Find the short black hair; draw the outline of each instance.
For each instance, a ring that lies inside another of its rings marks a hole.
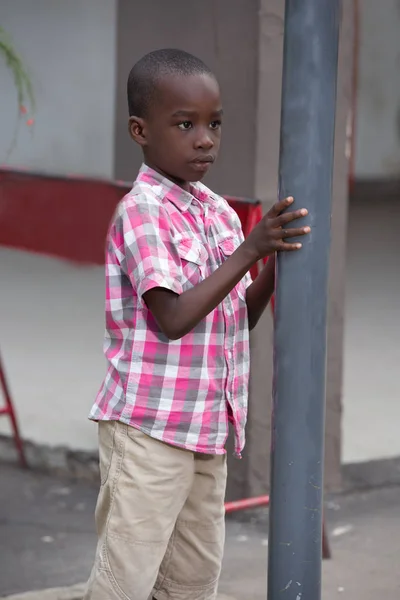
[[[182,50],[176,49],[160,49],[147,54],[136,63],[131,70],[128,78],[127,87],[128,107],[130,116],[145,117],[154,98],[158,82],[160,78],[166,75],[176,75],[185,76],[206,74],[215,77],[207,65],[200,59]]]

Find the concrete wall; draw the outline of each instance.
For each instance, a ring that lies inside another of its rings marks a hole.
[[[127,74],[134,61],[147,51],[160,46],[177,45],[202,56],[220,76],[226,101],[226,131],[221,159],[209,183],[226,193],[253,195],[256,115],[257,65],[257,1],[239,0],[232,6],[226,1],[207,13],[201,5],[175,2],[174,10],[164,4],[121,2],[118,8],[118,91],[115,112],[116,136],[113,141],[112,100],[115,88],[113,73],[115,57],[111,43],[115,38],[114,23],[116,3],[95,3],[86,0],[61,3],[47,6],[44,0],[36,3],[35,10],[21,0],[8,2],[4,25],[13,36],[22,54],[29,54],[38,94],[37,126],[31,145],[27,148],[23,136],[10,163],[52,172],[74,172],[111,176],[114,141],[116,145],[116,168],[118,177],[132,179],[139,164],[139,157],[127,134],[127,114],[125,88]],[[0,302],[1,350],[19,415],[23,437],[38,443],[61,445],[78,450],[94,450],[96,446],[96,427],[85,419],[105,373],[102,346],[104,322],[104,268],[81,267],[48,257],[2,248],[0,252],[2,281],[6,283]],[[54,71],[55,57],[36,42],[40,36],[51,36],[52,45],[58,35],[66,64],[60,61],[60,70]],[[74,93],[63,101],[71,108],[64,120],[53,121],[55,94],[61,94]],[[104,95],[86,85],[94,79],[97,86],[104,70]],[[107,53],[107,60],[92,64],[94,52]],[[237,42],[238,30],[242,39],[249,40],[244,53]],[[65,144],[62,154],[58,155],[52,141]],[[93,121],[87,114],[95,99],[97,103]],[[0,432],[9,432],[7,420],[0,420]],[[94,132],[105,136],[92,148]],[[15,101],[10,81],[8,103]],[[85,55],[85,39],[90,41],[89,56]],[[29,24],[31,38],[23,40]],[[89,12],[96,16],[94,22],[88,19]],[[72,35],[75,43],[65,47]],[[45,84],[39,88],[39,75]],[[137,27],[138,17],[141,23],[139,33]]]
[[[11,36],[16,49],[23,58],[32,79],[37,105],[34,128],[28,128],[22,121],[14,152],[7,157],[18,112],[17,99],[12,78],[5,65],[0,63],[1,110],[0,115],[0,162],[52,173],[74,173],[103,177],[113,177],[116,28],[116,0],[35,0],[2,0],[1,5],[1,25]],[[0,253],[2,290],[0,305],[1,352],[19,415],[23,436],[38,443],[90,450],[96,448],[96,430],[85,419],[104,372],[102,351],[104,280],[103,268],[77,268],[73,265],[47,257],[1,248]],[[0,432],[9,432],[7,420],[1,419]]]
[[[17,0],[2,0],[1,21],[28,62],[36,88],[38,102],[37,125],[32,139],[24,129],[11,162],[31,168],[112,175],[114,141],[117,148],[115,166],[118,177],[133,178],[140,159],[126,132],[125,78],[133,61],[152,47],[177,44],[202,56],[222,78],[227,114],[221,160],[209,184],[226,193],[255,195],[263,200],[265,209],[276,199],[284,0],[262,0],[258,19],[258,1],[238,0],[231,3],[213,3],[214,13],[192,5],[174,0],[174,8],[162,20],[154,18],[154,2],[133,12],[133,3],[120,1],[118,57],[118,96],[114,107],[112,63],[116,3],[96,0],[96,9],[88,16],[94,0],[56,2]],[[352,199],[350,206],[349,241],[347,255],[347,162],[345,156],[345,124],[349,109],[352,48],[352,0],[344,0],[338,91],[328,349],[327,394],[326,480],[329,487],[338,487],[341,444],[342,349],[344,316],[346,320],[344,398],[344,462],[351,462],[400,455],[397,368],[400,359],[398,339],[399,307],[398,266],[398,191],[388,199],[381,190]],[[46,257],[1,248],[0,346],[20,416],[23,435],[37,442],[91,451],[96,447],[96,428],[85,419],[104,372],[102,351],[104,279],[102,268],[79,267]],[[359,113],[357,123],[357,175],[393,178],[396,170],[386,170],[386,156],[396,157],[394,115],[396,77],[393,62],[398,42],[398,29],[387,36],[396,22],[395,3],[389,0],[378,11],[373,0],[362,0],[363,32],[369,23],[369,34],[363,37],[360,61]],[[253,361],[247,450],[243,461],[232,465],[229,493],[232,497],[261,493],[268,487],[272,350],[272,318],[268,310],[252,338]],[[2,100],[0,150],[4,155],[8,146],[12,123],[4,117],[15,102],[11,79],[1,64],[0,77]],[[375,87],[381,88],[384,104],[371,102]],[[371,65],[374,84],[367,84],[367,65]],[[137,33],[138,13],[143,24],[143,36]],[[50,43],[51,52],[36,42],[38,38]],[[347,274],[346,314],[344,310],[345,267]],[[187,27],[179,26],[175,14],[180,14]],[[0,420],[0,431],[8,431],[6,420]],[[383,206],[385,211],[385,226],[380,226]],[[378,73],[375,58],[385,70]],[[199,23],[199,30],[193,30],[192,22]]]
[[[277,193],[280,117],[281,83],[283,49],[284,3],[280,0],[261,0],[260,7],[258,50],[258,84],[256,120],[258,124],[255,141],[256,146],[255,183],[256,196],[263,202],[264,212],[276,201]],[[247,446],[245,456],[245,464],[237,465],[233,460],[228,485],[228,492],[234,497],[249,497],[263,494],[269,489],[271,416],[273,359],[272,347],[273,341],[273,320],[271,311],[267,310],[256,328],[251,334],[251,358],[250,401],[247,431]]]
[[[328,334],[327,399],[326,434],[326,465],[325,482],[328,489],[340,488],[341,438],[342,355],[344,308],[345,252],[347,229],[347,184],[348,162],[345,155],[346,137],[346,122],[348,117],[351,93],[352,38],[353,34],[352,17],[352,0],[344,0],[341,32],[337,102],[335,153],[335,166],[333,192],[332,235],[329,299]],[[256,175],[255,183],[258,197],[262,198],[266,209],[276,200],[279,144],[279,126],[283,40],[284,1],[278,0],[262,0],[260,14],[258,120]],[[249,495],[255,495],[265,492],[269,484],[269,464],[272,364],[272,323],[271,314],[267,312],[252,337],[252,359],[251,400],[248,431],[248,463],[246,467],[246,480],[241,489]]]
[[[400,79],[399,75],[400,45],[400,3],[396,0],[386,0],[380,3],[373,0],[361,0],[360,5],[360,37],[356,115],[356,183],[349,207],[348,248],[347,253],[344,357],[343,418],[343,460],[347,463],[389,458],[400,456],[400,439],[398,434],[400,386],[398,380],[398,366],[400,359],[399,332],[400,312],[399,262],[400,250],[398,231],[400,220]]]
[[[61,446],[77,450],[95,450],[97,446],[97,428],[86,419],[105,372],[105,363],[102,352],[104,321],[104,267],[77,266],[57,259],[25,252],[0,248],[1,280],[0,313],[0,347],[5,369],[18,414],[23,437],[38,444]],[[1,418],[0,423],[0,433],[10,433],[8,419]]]
[[[158,0],[137,3],[130,0],[119,0],[118,8],[117,100],[116,111],[116,155],[115,170],[117,178],[129,180],[134,178],[141,160],[140,152],[130,139],[127,132],[127,117],[126,82],[131,67],[145,52],[164,47],[178,47],[199,56],[215,71],[221,84],[225,110],[221,156],[206,183],[220,193],[254,196],[255,143],[257,121],[256,106],[257,84],[258,24],[258,0],[220,0],[216,2],[203,3],[180,0]]]
[[[32,0],[1,0],[1,26],[10,34],[15,48],[23,59],[32,80],[37,106],[34,126],[26,127],[24,118],[21,123],[16,145],[13,152],[9,155],[17,121],[18,111],[17,98],[11,75],[0,58],[1,111],[0,116],[0,162],[51,173],[74,173],[104,177],[113,177],[114,133],[114,116],[116,14],[117,0]]]
[[[399,74],[400,56],[400,3],[396,0],[385,0],[381,2],[374,0],[360,0],[360,36],[356,136],[356,157],[355,174],[357,178],[400,178],[400,78]]]
[[[343,431],[343,457],[345,462],[358,462],[400,456],[399,424],[400,420],[400,386],[399,382],[400,346],[399,342],[400,326],[400,244],[398,232],[400,221],[399,187],[396,194],[390,195],[382,189],[375,194],[364,187],[350,202],[346,299],[346,325],[344,363],[344,408]],[[381,226],[383,205],[385,213],[385,225]]]
[[[129,67],[145,52],[156,47],[177,45],[203,57],[220,77],[226,106],[225,131],[221,158],[208,183],[220,192],[242,195],[256,195],[264,201],[265,208],[275,200],[279,142],[279,126],[284,0],[262,0],[260,13],[258,0],[223,1],[212,4],[212,10],[206,12],[203,6],[173,0],[167,5],[161,2],[137,3],[120,0],[118,7],[117,93],[115,108],[115,173],[118,178],[133,179],[140,160],[137,150],[128,138],[125,87]],[[24,436],[35,441],[81,449],[94,449],[96,445],[95,428],[84,420],[104,373],[104,364],[101,351],[103,324],[103,269],[81,268],[48,258],[2,249],[0,257],[5,281],[10,282],[0,304],[1,345],[19,411]],[[340,439],[342,308],[346,202],[345,120],[348,112],[351,32],[346,31],[342,40],[338,102],[336,164],[329,342],[327,446],[327,484],[332,487],[338,484],[340,456]],[[243,460],[231,469],[229,496],[249,495],[263,491],[268,487],[271,383],[272,379],[272,316],[268,310],[252,338],[253,361],[247,450]],[[345,3],[345,24],[349,22],[350,0]]]

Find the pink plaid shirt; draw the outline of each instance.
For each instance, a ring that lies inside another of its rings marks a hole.
[[[212,454],[224,454],[229,421],[233,422],[235,433],[235,452],[239,455],[244,446],[249,374],[249,336],[245,295],[251,279],[249,274],[237,285],[221,304],[199,323],[190,333],[177,340],[170,340],[162,333],[143,300],[143,294],[154,287],[167,288],[179,294],[195,285],[215,271],[244,240],[239,218],[227,202],[200,183],[192,185],[190,194],[146,166],[142,167],[132,189],[119,204],[108,233],[106,263],[106,330],[104,351],[108,364],[107,373],[89,417],[94,420],[118,420],[136,428],[158,440],[193,451]]]

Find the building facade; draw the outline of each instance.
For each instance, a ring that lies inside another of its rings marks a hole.
[[[260,199],[266,209],[276,199],[284,4],[283,0],[220,0],[207,5],[180,0],[140,2],[125,0],[74,0],[68,3],[54,0],[2,0],[1,24],[11,35],[31,74],[37,103],[33,127],[21,122],[16,147],[10,152],[18,110],[13,82],[5,66],[0,63],[1,110],[0,162],[5,162],[3,173],[19,168],[37,175],[16,188],[0,180],[0,240],[7,238],[1,207],[17,206],[15,243],[0,246],[2,293],[0,297],[0,346],[20,420],[23,436],[35,443],[91,452],[96,450],[96,429],[85,419],[105,369],[102,353],[104,279],[102,266],[92,256],[88,245],[98,246],[106,226],[104,214],[115,200],[109,180],[133,181],[141,156],[127,135],[126,80],[131,65],[146,52],[159,47],[178,46],[203,58],[220,79],[225,105],[224,139],[221,157],[207,183],[219,193]],[[326,453],[326,481],[329,488],[340,488],[341,454],[347,462],[381,457],[382,447],[370,441],[374,432],[365,433],[366,421],[373,423],[383,402],[393,406],[398,382],[385,376],[386,388],[380,384],[389,359],[391,370],[398,352],[393,332],[398,315],[398,286],[395,229],[375,228],[379,208],[375,198],[366,201],[358,181],[396,179],[399,172],[400,141],[394,132],[400,98],[398,82],[385,89],[395,53],[400,51],[397,34],[381,45],[382,31],[391,26],[395,35],[399,28],[398,2],[390,1],[392,13],[383,15],[372,0],[364,0],[358,16],[354,0],[344,0],[339,63],[328,342]],[[231,497],[261,493],[268,486],[272,361],[272,318],[268,311],[252,337],[252,368],[247,453],[231,470],[229,493]],[[348,206],[349,136],[352,110],[356,114],[354,178],[358,195]],[[61,241],[48,240],[55,220],[64,232],[64,243],[78,260],[66,260],[47,250]],[[379,271],[372,295],[367,291],[371,265]],[[377,346],[392,344],[383,364],[377,358]],[[29,253],[18,244],[19,230],[32,241]],[[358,64],[357,100],[355,104],[353,62],[355,56]],[[389,455],[400,455],[400,442],[390,439]],[[395,198],[391,200],[391,222],[399,216]],[[377,240],[377,248],[371,247],[369,233]],[[0,422],[0,432],[8,433],[6,422]],[[342,393],[344,389],[344,415],[342,421]],[[391,238],[378,241],[378,234]],[[369,416],[365,416],[366,396]]]

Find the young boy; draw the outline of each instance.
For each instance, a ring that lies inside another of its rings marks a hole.
[[[236,453],[239,457],[244,445],[249,367],[249,329],[255,327],[274,290],[274,260],[270,260],[253,284],[247,272],[258,260],[279,251],[298,250],[302,244],[283,241],[309,232],[309,227],[283,229],[288,223],[306,215],[306,210],[282,213],[293,199],[278,202],[244,241],[239,219],[225,201],[199,182],[217,158],[221,136],[222,107],[217,79],[202,61],[180,50],[158,50],[147,55],[134,66],[128,78],[129,133],[143,150],[144,162],[131,192],[120,202],[108,233],[106,268],[106,342],[107,374],[89,418],[99,422],[101,488],[95,513],[99,539],[95,563],[84,600],[215,600],[224,544],[224,501],[226,478],[225,446],[229,420],[234,425]]]

